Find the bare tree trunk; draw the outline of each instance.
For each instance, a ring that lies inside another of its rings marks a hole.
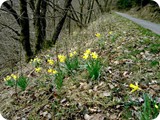
[[[68,18],[68,31],[70,37],[71,31],[71,18]],[[69,17],[70,15],[72,13],[69,13]]]
[[[103,12],[104,14],[104,10],[102,6],[99,2],[98,0],[95,0],[102,14]]]
[[[111,12],[112,0],[107,0],[107,3],[106,1],[105,6],[106,12]]]
[[[29,4],[32,11],[34,14],[35,6],[35,1],[33,0],[29,0]]]
[[[46,38],[46,18],[47,6],[47,2],[49,1],[45,0],[36,0],[36,4],[34,0],[30,0],[29,3],[31,10],[32,8],[33,16],[33,23],[35,28],[36,38],[36,47],[35,52],[36,54],[43,48],[44,42]]]
[[[29,5],[32,11],[33,15],[33,24],[35,27],[35,20],[36,22],[35,18],[36,20],[35,15],[35,0],[29,0]]]
[[[54,28],[55,30],[56,22],[56,12],[55,5],[54,5],[53,12],[53,18],[54,16],[53,23]],[[55,4],[56,4],[56,0],[53,0],[53,4]]]
[[[104,2],[104,8],[106,12],[107,10],[108,4],[108,0],[103,0]]]
[[[87,23],[89,23],[91,19],[92,14],[94,5],[94,0],[92,0],[90,4],[89,14],[88,17]]]
[[[73,20],[76,22],[78,27],[81,28],[82,28],[83,25],[84,27],[83,22],[82,24],[73,6],[71,4],[71,8],[70,6],[71,10],[70,8],[72,19]]]
[[[91,7],[91,0],[88,0],[87,7],[87,14],[85,18],[85,24],[86,24],[88,19]]]
[[[42,37],[43,41],[46,39],[46,19],[47,5],[47,1],[46,0],[42,0],[41,7],[41,23],[42,29],[41,27],[42,31],[42,36],[43,38]]]
[[[61,31],[65,21],[68,11],[71,5],[72,0],[66,0],[65,3],[64,7],[65,9],[63,13],[63,15],[59,22],[58,23],[53,34],[52,39],[52,43],[55,44]]]
[[[80,0],[80,11],[81,15],[80,13],[80,20],[82,24],[83,22],[83,12],[84,4],[84,0]]]
[[[42,0],[38,0],[36,1],[35,10],[35,26],[36,40],[36,48],[35,52],[36,54],[41,50],[43,45],[42,46],[43,42],[41,29],[42,28],[41,25],[41,20],[40,16],[41,18],[40,13],[40,7]]]
[[[19,0],[20,2],[20,16],[21,14],[20,19],[20,24],[21,28],[20,39],[22,43],[22,45],[26,53],[26,60],[27,62],[32,58],[33,54],[33,53],[31,49],[30,41],[29,26],[29,21],[27,9],[27,4],[26,0]]]

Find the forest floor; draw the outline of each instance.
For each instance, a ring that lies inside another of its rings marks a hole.
[[[41,62],[37,65],[42,69],[36,72],[34,66],[30,64],[24,66],[22,70],[23,74],[29,78],[29,83],[25,91],[21,91],[18,87],[18,96],[16,96],[14,88],[6,86],[4,81],[0,86],[0,110],[3,116],[9,120],[106,120],[149,120],[155,118],[158,114],[160,110],[160,84],[160,36],[152,32],[141,27],[133,22],[113,13],[114,14],[106,14],[102,16],[97,20],[91,23],[86,29],[74,31],[72,35],[67,35],[57,42],[57,46],[47,50],[37,56],[37,57]],[[98,58],[93,60],[98,60],[100,63],[100,73],[96,81],[90,77],[86,67],[89,63],[91,58],[84,60],[83,55],[87,48],[98,54]],[[78,67],[71,72],[66,69],[66,63],[58,63],[56,66],[57,54],[62,54],[66,56],[73,51],[77,51],[76,58],[79,60]],[[50,75],[47,70],[53,68],[59,72],[59,68],[63,74],[62,81],[60,76],[59,82],[56,82],[56,72],[54,75]],[[54,65],[48,65],[48,59],[54,60]],[[130,92],[134,89],[134,92]]]

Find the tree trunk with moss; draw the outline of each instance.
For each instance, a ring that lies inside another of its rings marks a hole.
[[[27,4],[26,0],[19,0],[20,4],[20,16],[21,14],[20,19],[20,28],[21,26],[20,40],[22,43],[23,49],[25,50],[26,54],[26,60],[27,62],[32,58],[33,54],[32,50],[31,49],[30,41],[29,26],[29,21],[27,9]]]

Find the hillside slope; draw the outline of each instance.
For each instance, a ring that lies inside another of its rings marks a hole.
[[[158,5],[156,6],[158,7],[156,7],[152,5],[149,4],[145,6],[141,9],[139,7],[135,7],[131,9],[128,11],[126,12],[129,14],[134,16],[135,17],[151,21],[156,23],[160,23],[160,9]]]
[[[127,120],[129,119],[136,120],[140,119],[140,112],[145,113],[143,108],[146,98],[144,93],[148,93],[152,98],[150,102],[154,103],[149,110],[151,111],[148,117],[152,119],[157,116],[160,105],[160,95],[156,93],[160,92],[160,74],[159,70],[160,64],[160,37],[150,31],[144,29],[130,21],[115,14],[105,14],[91,24],[85,30],[77,30],[73,32],[73,35],[69,36],[67,35],[59,40],[55,47],[44,52],[37,57],[41,62],[37,66],[42,68],[39,71],[29,64],[22,69],[23,74],[29,78],[29,84],[24,92],[18,88],[18,96],[17,98],[13,87],[6,86],[3,82],[0,87],[0,110],[7,119],[20,120],[20,119],[37,120],[93,120],[102,120],[106,119],[113,120]],[[80,65],[72,71],[68,71],[69,68],[66,68],[66,63],[59,63],[63,57],[57,62],[57,56],[60,54],[70,57],[69,53],[75,51],[76,51],[76,55]],[[91,64],[89,59],[100,61],[100,73],[97,80],[93,80],[95,76],[91,78],[87,66]],[[87,48],[99,55],[93,55],[89,56],[95,58],[84,58]],[[48,70],[51,67],[59,72],[51,75]],[[54,60],[53,65],[48,64],[48,60]],[[63,73],[59,79],[55,75],[59,73]],[[136,90],[133,93],[132,88]],[[152,106],[156,104],[156,108]],[[17,72],[21,73],[21,70]],[[17,74],[16,70],[14,74]]]

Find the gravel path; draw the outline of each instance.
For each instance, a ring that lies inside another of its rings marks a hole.
[[[155,33],[160,35],[160,24],[158,24],[148,21],[140,19],[135,18],[127,14],[122,13],[118,12],[116,12],[117,14],[126,18],[142,26],[143,27],[152,31]]]

